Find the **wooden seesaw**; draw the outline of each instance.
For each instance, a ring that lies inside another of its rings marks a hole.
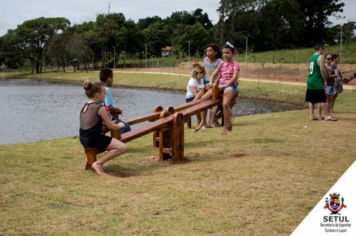
[[[124,121],[130,125],[141,123],[147,121],[152,122],[123,134],[120,133],[120,130],[115,130],[111,131],[111,137],[115,138],[124,143],[131,141],[153,132],[153,147],[159,147],[159,161],[162,161],[171,158],[173,163],[184,162],[184,123],[188,122],[191,116],[195,115],[197,113],[213,107],[222,103],[222,98],[217,85],[214,85],[213,90],[212,99],[202,102],[198,100],[180,105],[176,107],[168,107],[164,110],[159,106],[155,107],[154,112],[143,116],[137,117],[126,121]],[[91,169],[91,165],[96,161],[96,155],[105,151],[105,149],[97,148],[92,148],[84,146],[84,148],[87,158],[84,169],[88,170]],[[103,134],[110,130],[105,126],[103,126]]]

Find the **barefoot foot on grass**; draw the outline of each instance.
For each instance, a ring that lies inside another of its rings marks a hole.
[[[206,129],[206,127],[204,127],[208,124],[206,122],[202,122],[204,123],[201,123],[196,127],[195,132],[197,132],[201,129]]]
[[[227,129],[224,128],[221,134],[222,135],[227,135]]]
[[[103,168],[104,167],[96,162],[94,162],[92,166],[92,167],[98,175],[108,175],[108,174],[104,172]]]

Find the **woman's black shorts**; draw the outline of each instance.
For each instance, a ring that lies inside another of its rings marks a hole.
[[[112,138],[108,136],[102,135],[98,136],[85,138],[80,137],[80,141],[82,145],[94,148],[101,148],[106,149],[109,145],[111,142]]]
[[[318,103],[326,103],[327,98],[326,97],[324,89],[314,90],[307,89],[305,101],[313,104]]]

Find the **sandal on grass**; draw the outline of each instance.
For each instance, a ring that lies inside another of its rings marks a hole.
[[[324,120],[327,121],[337,121],[337,119],[333,117],[331,117],[327,119]]]
[[[232,129],[232,126],[231,126],[227,128],[229,132],[230,131],[231,133]]]
[[[219,127],[220,125],[221,124],[217,121],[213,121],[213,125],[216,125],[214,126]]]

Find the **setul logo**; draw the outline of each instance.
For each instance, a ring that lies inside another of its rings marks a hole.
[[[330,204],[327,196],[325,201],[326,203],[326,205],[324,207],[325,210],[327,208],[330,212],[331,210],[331,215],[336,215],[334,214],[342,215],[339,213],[337,213],[343,209],[341,208],[346,208],[346,205],[342,204],[344,203],[344,197],[341,198],[341,204],[340,201],[340,194],[334,193],[329,195],[330,197]]]

